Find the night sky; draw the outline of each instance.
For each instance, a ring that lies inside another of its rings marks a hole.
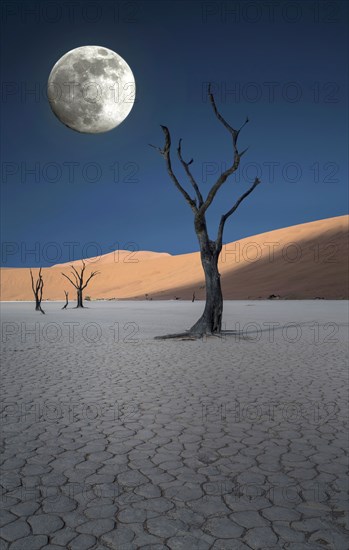
[[[168,177],[162,157],[147,144],[163,145],[160,123],[169,126],[175,146],[179,137],[183,137],[183,154],[188,160],[194,156],[193,171],[205,195],[231,156],[230,136],[213,114],[205,93],[207,82],[211,81],[219,110],[233,126],[240,127],[248,114],[250,121],[241,134],[240,148],[249,147],[238,175],[227,182],[208,211],[209,227],[214,238],[219,216],[231,206],[257,174],[263,182],[226,224],[224,242],[291,225],[345,214],[347,210],[347,38],[348,2],[246,1],[49,2],[3,2],[2,7],[2,246],[2,265],[19,267],[51,264],[126,248],[167,252],[177,254],[198,250],[191,210]],[[61,56],[72,49],[84,45],[103,45],[121,55],[130,66],[136,79],[137,100],[128,118],[116,129],[100,135],[81,134],[67,128],[52,114],[46,95],[47,80],[52,67]],[[185,175],[175,162],[178,177],[184,185]]]

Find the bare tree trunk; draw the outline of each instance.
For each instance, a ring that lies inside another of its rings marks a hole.
[[[77,304],[76,308],[83,308],[83,296],[82,291],[83,290],[79,289],[77,291]]]
[[[40,299],[36,299],[36,305],[35,310],[38,311],[39,311],[44,314],[44,312],[41,307],[41,301]]]
[[[206,297],[205,309],[202,315],[196,323],[190,328],[189,332],[195,334],[201,335],[206,334],[218,334],[221,332],[223,308],[223,299],[221,287],[220,276],[218,269],[218,256],[216,250],[212,251],[205,247],[201,252],[201,260],[205,275]],[[215,243],[211,242],[211,246],[213,247]]]
[[[45,313],[41,307],[41,303],[42,299],[43,291],[44,284],[42,274],[42,268],[40,268],[39,271],[37,280],[35,284],[34,285],[34,280],[32,270],[30,269],[32,288],[35,300],[35,311],[39,311],[43,314],[46,314]]]
[[[69,302],[68,299],[69,293],[66,291],[64,291],[65,293],[66,302],[64,306],[63,305],[62,310],[67,308]]]

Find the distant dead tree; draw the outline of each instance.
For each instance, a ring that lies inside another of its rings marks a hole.
[[[68,304],[68,297],[69,293],[68,292],[64,290],[66,301],[65,305],[62,308],[62,310],[67,308]]]
[[[195,300],[195,296],[196,298],[195,293],[195,292],[194,290],[192,297],[192,302],[196,301]]]
[[[34,279],[33,274],[31,268],[30,270],[32,289],[34,294],[36,305],[35,310],[45,314],[45,313],[41,307],[41,305],[43,290],[44,284],[42,274],[42,268],[39,269],[38,277],[34,285]]]
[[[76,288],[77,294],[77,304],[76,308],[84,307],[83,304],[83,291],[87,286],[90,280],[100,272],[96,271],[92,271],[85,283],[84,280],[84,274],[86,265],[83,259],[82,261],[82,267],[79,274],[76,268],[72,264],[71,267],[72,268],[71,275],[73,276],[74,280],[73,280],[67,275],[62,272],[62,275],[69,280],[70,283]]]
[[[161,126],[165,139],[163,148],[152,146],[163,156],[169,176],[192,210],[194,217],[194,227],[199,242],[201,259],[205,277],[206,299],[205,308],[201,317],[189,330],[189,335],[201,336],[205,334],[220,334],[222,325],[223,301],[218,263],[219,256],[222,249],[223,232],[226,221],[234,213],[245,198],[252,193],[261,181],[256,177],[251,187],[237,199],[231,208],[221,215],[216,240],[211,240],[208,233],[206,221],[206,213],[217,193],[229,177],[238,169],[241,158],[247,150],[239,151],[237,143],[239,135],[243,127],[249,122],[248,117],[242,126],[236,131],[223,117],[218,110],[209,84],[208,96],[215,115],[227,130],[232,140],[232,159],[229,167],[222,172],[204,199],[190,168],[193,160],[185,161],[182,155],[182,139],[179,140],[177,151],[178,158],[195,193],[194,198],[186,191],[179,181],[173,170],[171,156],[171,137],[169,129],[165,126]]]

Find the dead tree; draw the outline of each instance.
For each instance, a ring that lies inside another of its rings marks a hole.
[[[43,292],[44,283],[42,275],[42,268],[39,269],[38,277],[35,284],[34,285],[34,280],[32,270],[30,269],[31,280],[32,284],[32,288],[34,295],[36,304],[35,311],[39,311],[43,314],[46,314],[45,313],[41,307],[42,296]]]
[[[64,290],[66,301],[65,305],[62,308],[62,310],[67,308],[68,304],[68,297],[69,293],[68,292]]]
[[[62,272],[62,275],[69,280],[70,283],[76,288],[77,294],[77,304],[76,308],[83,308],[83,291],[87,286],[90,280],[100,272],[96,271],[93,271],[86,280],[84,283],[84,274],[86,265],[83,259],[82,261],[83,265],[79,273],[75,267],[71,264],[72,271],[71,273],[74,279],[73,280],[67,275]]]
[[[205,276],[206,300],[204,312],[200,318],[189,330],[189,334],[200,336],[204,334],[220,334],[222,325],[223,301],[218,261],[222,248],[223,233],[226,221],[232,215],[247,196],[251,194],[261,181],[256,177],[252,185],[246,192],[242,194],[229,210],[221,215],[216,240],[211,240],[208,233],[206,221],[206,213],[217,193],[230,176],[238,169],[241,158],[247,150],[238,151],[238,138],[242,128],[249,122],[248,118],[238,130],[234,129],[223,117],[218,110],[210,85],[208,91],[209,100],[215,115],[229,133],[232,140],[232,159],[228,168],[221,173],[209,191],[205,200],[202,194],[190,168],[193,160],[185,161],[182,155],[182,139],[179,140],[177,151],[178,158],[194,191],[194,199],[183,187],[175,174],[172,166],[171,151],[171,137],[169,129],[165,126],[161,126],[165,139],[163,148],[151,146],[158,150],[165,160],[167,171],[171,179],[190,207],[194,216],[194,227],[199,242],[201,261]]]

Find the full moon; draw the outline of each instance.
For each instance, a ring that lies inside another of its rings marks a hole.
[[[78,132],[95,134],[110,131],[119,125],[129,115],[135,100],[135,79],[129,66],[123,58],[113,51],[101,46],[84,46],[69,51],[59,59],[53,67],[48,80],[48,97],[52,111],[63,124]]]

